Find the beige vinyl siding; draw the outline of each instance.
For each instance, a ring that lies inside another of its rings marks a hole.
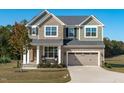
[[[45,21],[39,28],[39,39],[63,39],[63,28],[64,30],[63,25],[60,24],[55,18],[51,17]],[[46,25],[57,25],[58,27],[58,37],[44,37],[44,26]]]

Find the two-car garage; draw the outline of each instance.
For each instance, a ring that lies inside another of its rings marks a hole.
[[[104,50],[105,46],[103,42],[104,41],[93,41],[89,40],[91,41],[76,40],[71,40],[73,41],[68,41],[67,45],[65,47],[64,45],[63,53],[64,51],[63,59],[64,57],[64,62],[66,62],[66,65],[69,66],[99,66],[103,64],[104,60]]]
[[[67,54],[67,65],[70,66],[82,66],[80,65],[87,66],[99,66],[100,64],[100,52],[98,51],[68,51]]]

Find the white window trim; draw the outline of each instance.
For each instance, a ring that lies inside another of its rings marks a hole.
[[[76,36],[69,36],[69,28],[73,28],[74,35],[75,33],[75,28],[73,27],[68,27],[68,38],[74,38]]]
[[[58,25],[45,25],[44,28],[44,37],[58,37]],[[56,31],[57,31],[55,36],[50,36],[46,35],[46,27],[56,27]]]
[[[84,26],[84,37],[87,38],[98,38],[98,26],[94,25],[86,25],[88,26]],[[96,28],[96,36],[86,36],[86,28]]]
[[[37,34],[32,34],[32,29],[35,28],[36,30],[37,25],[33,25],[31,28],[31,36],[37,36]]]

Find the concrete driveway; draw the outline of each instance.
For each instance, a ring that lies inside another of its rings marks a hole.
[[[71,80],[70,83],[124,83],[124,73],[121,73],[109,71],[104,69],[100,67],[92,67],[78,66],[71,66],[69,67],[68,68],[71,76]]]

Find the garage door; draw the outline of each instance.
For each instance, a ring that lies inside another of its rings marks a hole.
[[[90,67],[90,65],[93,66],[98,66],[98,53],[68,53],[68,65],[71,66],[85,65],[89,65]]]

